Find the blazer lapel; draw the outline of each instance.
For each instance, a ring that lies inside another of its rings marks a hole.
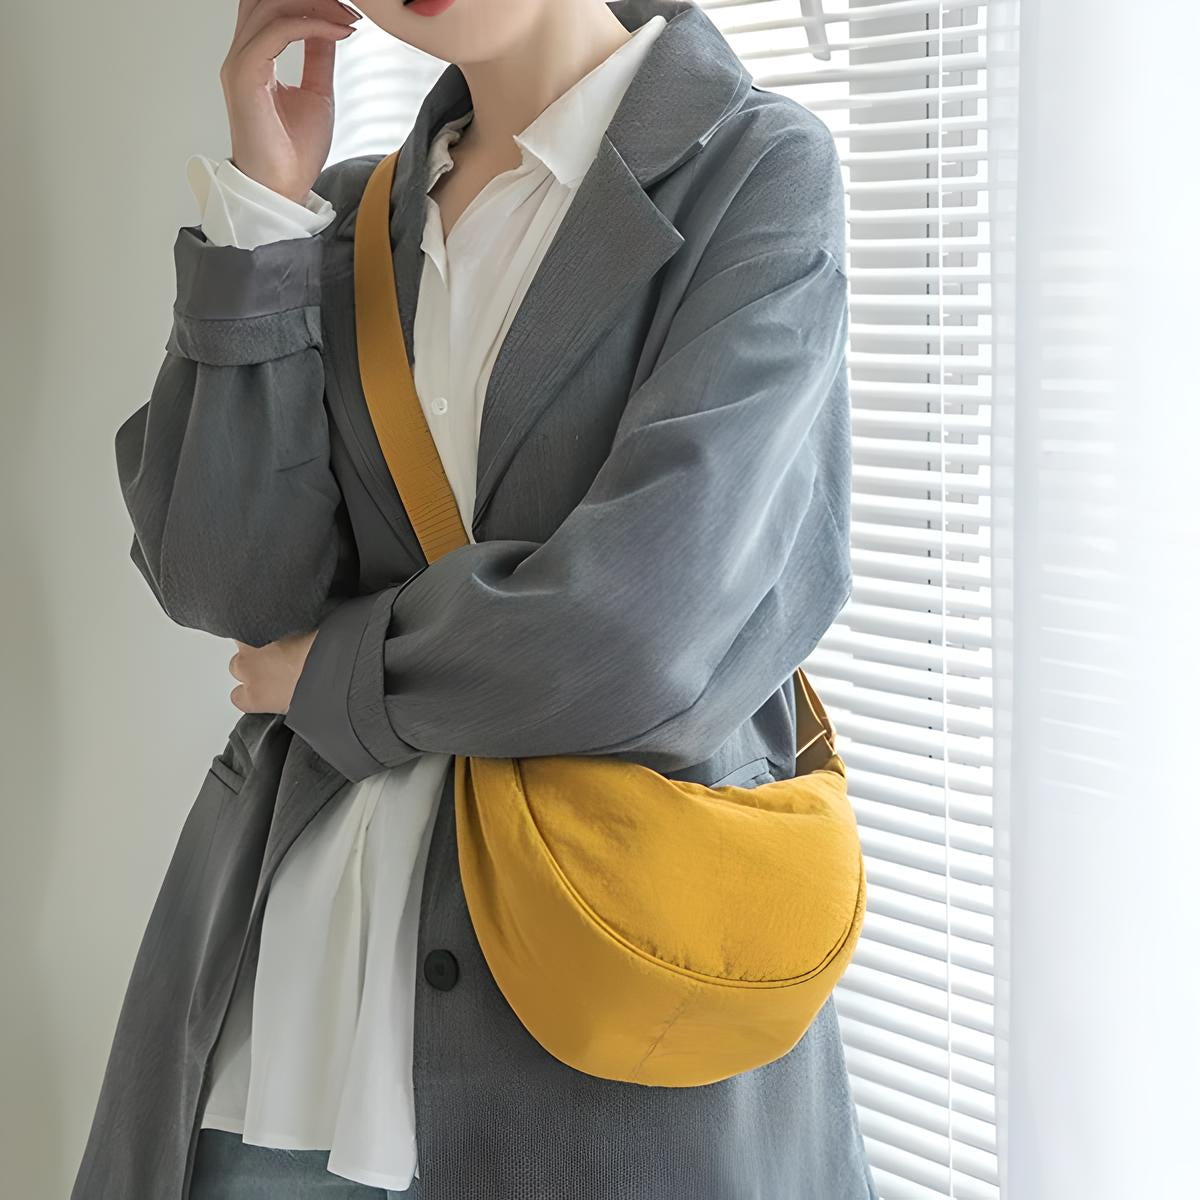
[[[477,483],[472,530],[478,539],[480,519],[516,449],[603,333],[612,326],[618,311],[681,246],[685,238],[650,200],[614,143],[606,136],[591,167],[579,186],[521,302],[498,353],[485,392],[479,437]]]
[[[668,18],[623,96],[594,159],[536,271],[501,346],[488,381],[482,413],[472,533],[478,538],[481,518],[518,446],[555,398],[563,384],[607,330],[629,295],[635,294],[683,244],[684,238],[645,190],[700,149],[719,123],[738,107],[752,83],[749,73],[706,14],[689,0],[616,0],[609,8],[631,32],[657,12]],[[413,323],[423,262],[420,244],[425,219],[426,169],[429,144],[442,125],[470,109],[471,97],[462,71],[451,63],[427,94],[395,165],[391,225],[398,301],[410,363],[413,359]],[[369,448],[371,488],[386,512],[398,522],[407,522],[372,428],[352,352],[345,361],[355,377],[344,396],[355,412],[348,414]],[[334,236],[352,241],[357,204],[339,217]]]

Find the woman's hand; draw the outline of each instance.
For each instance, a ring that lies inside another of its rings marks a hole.
[[[240,0],[233,42],[219,73],[230,124],[233,164],[244,174],[296,202],[303,204],[331,149],[334,115],[333,82],[335,43],[352,33],[360,14],[338,0]],[[304,62],[300,86],[283,85],[277,80],[274,60],[290,43],[304,39]]]
[[[230,673],[241,682],[229,695],[234,706],[246,713],[287,713],[296,685],[317,632],[313,630],[307,633],[291,635],[257,648],[234,639],[239,649],[229,662]]]

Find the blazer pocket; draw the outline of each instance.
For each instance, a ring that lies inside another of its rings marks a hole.
[[[225,747],[221,752],[213,757],[209,771],[234,793],[239,792],[245,783],[250,763],[250,752],[236,730],[230,734]]]
[[[769,768],[768,761],[765,756],[750,761],[738,767],[724,776],[706,786],[713,787],[730,786],[751,787],[773,780],[773,776]]]

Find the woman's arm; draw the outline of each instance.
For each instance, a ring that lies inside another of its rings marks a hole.
[[[330,468],[320,321],[320,282],[325,233],[269,241],[252,248],[214,244],[200,227],[183,227],[175,242],[176,292],[172,328],[150,398],[117,429],[115,448],[120,486],[135,529],[130,553],[164,610],[178,623],[257,646],[313,627],[330,607],[337,580],[353,576],[354,556],[344,504]],[[219,74],[229,116],[231,144],[240,182],[301,204],[314,190],[326,197],[338,164],[323,169],[332,141],[334,50],[360,16],[337,0],[286,1],[277,5],[239,5],[233,38]],[[274,61],[290,43],[304,41],[304,69],[299,87],[278,87]]]
[[[353,576],[354,552],[340,492],[330,470],[320,323],[320,273],[324,240],[320,230],[311,236],[294,236],[297,226],[275,219],[281,238],[248,248],[209,239],[205,231],[214,228],[222,240],[237,235],[227,222],[238,215],[223,204],[205,204],[202,226],[180,228],[175,245],[176,295],[166,353],[147,401],[119,426],[114,443],[120,487],[135,530],[130,554],[164,610],[179,624],[257,645],[316,626],[343,576]],[[255,233],[265,237],[271,213],[261,207],[255,215]],[[337,164],[321,173],[314,190],[323,193]],[[296,204],[278,195],[278,206]]]
[[[581,502],[545,542],[496,539],[459,547],[395,587],[344,602],[323,619],[284,721],[345,776],[357,779],[426,751],[493,756],[588,753],[630,756],[663,771],[701,761],[770,696],[809,653],[849,598],[850,426],[844,347],[847,323],[842,179],[835,146],[826,129],[806,112],[771,140],[716,228],[676,313],[656,368],[629,398],[608,457]]]

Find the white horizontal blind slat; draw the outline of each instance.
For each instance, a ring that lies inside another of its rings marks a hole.
[[[1011,102],[1016,5],[976,0],[827,0],[802,7],[791,0],[699,0],[761,86],[795,98],[823,119],[838,143],[846,192],[846,272],[851,291],[848,350],[854,443],[851,543],[855,575],[854,596],[804,666],[830,712],[847,769],[868,871],[868,913],[853,962],[834,992],[858,1111],[882,1200],[998,1200],[994,1019],[992,501],[991,448],[994,362],[993,289],[1006,283],[1007,260],[995,253],[997,219],[1011,204],[1015,110]]]

